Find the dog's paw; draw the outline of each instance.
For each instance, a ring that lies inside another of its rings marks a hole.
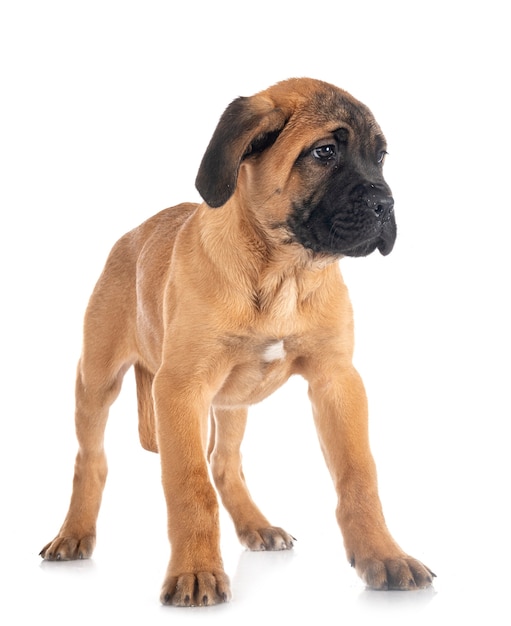
[[[41,550],[40,555],[43,559],[50,561],[62,561],[83,559],[87,559],[91,556],[95,546],[95,536],[91,535],[79,538],[66,536],[66,537],[59,536],[49,543]]]
[[[359,575],[369,588],[377,590],[414,590],[426,588],[432,585],[435,574],[428,568],[417,560],[407,556],[401,558],[397,558],[381,560],[377,559],[368,559],[358,562],[352,563]]]
[[[204,606],[209,606],[229,601],[231,596],[229,579],[223,571],[216,571],[214,572],[207,572],[189,573],[176,576],[171,576],[166,579],[161,591],[160,600],[163,605],[169,605],[181,607]]]
[[[293,548],[296,539],[279,527],[270,527],[254,530],[249,530],[240,532],[239,537],[242,544],[250,550],[255,551],[273,551],[288,550]]]

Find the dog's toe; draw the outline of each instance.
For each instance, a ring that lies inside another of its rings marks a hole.
[[[189,573],[176,576],[171,576],[167,578],[162,588],[160,598],[161,604],[181,607],[200,606],[209,606],[229,601],[231,596],[229,579],[224,572],[218,571],[214,572],[205,572]]]
[[[256,551],[273,551],[288,550],[293,548],[296,539],[281,528],[277,527],[269,527],[255,530],[244,531],[239,534],[241,543],[246,546],[249,550]]]
[[[369,588],[379,590],[413,590],[422,589],[431,586],[435,575],[431,570],[415,559],[408,557],[381,560],[377,559],[368,559],[359,563],[355,564],[357,572],[365,582]]]
[[[43,548],[39,554],[44,560],[51,561],[63,561],[83,559],[88,559],[92,555],[95,544],[95,536],[87,536],[79,538],[71,536],[61,537],[59,536]]]

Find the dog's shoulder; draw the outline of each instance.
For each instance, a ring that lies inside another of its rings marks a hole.
[[[179,204],[165,209],[157,213],[145,221],[131,232],[132,233],[146,237],[155,232],[159,233],[165,236],[176,232],[179,228],[196,210],[199,205],[195,203],[188,202]]]

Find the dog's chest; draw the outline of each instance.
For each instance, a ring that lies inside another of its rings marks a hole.
[[[215,398],[214,404],[218,406],[236,406],[257,403],[272,393],[286,381],[291,372],[291,363],[285,340],[271,340],[254,345],[250,341],[240,352],[240,357],[234,365],[229,375]]]
[[[286,355],[286,351],[284,345],[284,341],[282,340],[271,342],[264,350],[262,356],[262,361],[265,363],[269,363],[275,361],[284,359]]]

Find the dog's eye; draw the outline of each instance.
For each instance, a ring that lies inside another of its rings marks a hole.
[[[385,157],[388,153],[387,151],[383,150],[384,151],[380,151],[377,158],[377,162],[380,164],[383,164]]]
[[[336,146],[332,144],[324,145],[313,149],[312,153],[315,158],[322,161],[326,161],[330,160],[336,156],[337,151]]]

